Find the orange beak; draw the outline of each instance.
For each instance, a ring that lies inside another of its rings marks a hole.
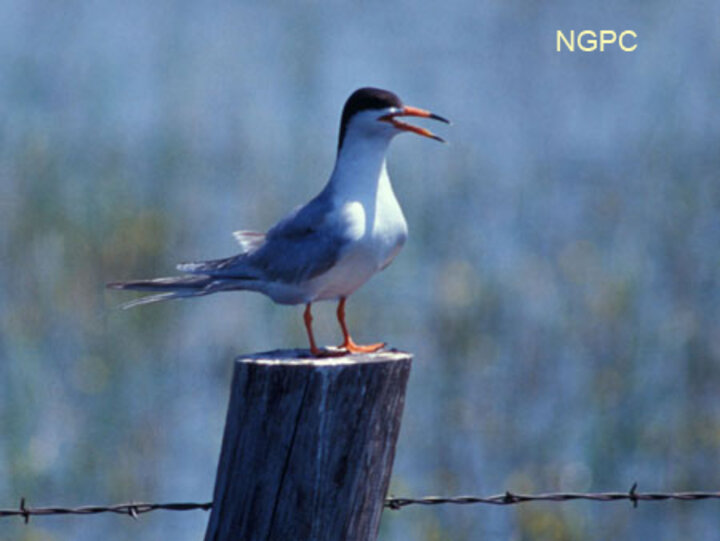
[[[428,118],[450,124],[448,120],[443,117],[422,109],[410,106],[404,106],[399,111],[380,117],[379,120],[391,123],[395,127],[402,130],[412,132],[441,142],[445,142],[445,140],[426,129],[414,126],[397,120],[398,117],[405,117],[410,116],[417,117]]]

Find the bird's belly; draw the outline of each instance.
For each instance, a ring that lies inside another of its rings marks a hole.
[[[364,238],[354,242],[347,249],[336,265],[323,274],[311,280],[314,300],[335,299],[348,296],[360,287],[375,274],[387,266],[397,254],[404,243],[406,236],[406,230],[402,229],[390,238],[386,236]]]

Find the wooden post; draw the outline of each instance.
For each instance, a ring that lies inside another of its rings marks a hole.
[[[214,493],[214,499],[205,541],[375,541],[390,477],[412,357],[407,353],[387,352],[320,359],[310,357],[305,349],[256,354],[236,360],[228,412]]]

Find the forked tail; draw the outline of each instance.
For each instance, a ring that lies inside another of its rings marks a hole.
[[[138,280],[110,283],[106,286],[112,289],[163,292],[158,294],[143,297],[121,304],[120,308],[126,309],[141,305],[173,299],[202,296],[224,289],[226,285],[226,281],[204,275],[184,276],[168,277],[146,280]]]

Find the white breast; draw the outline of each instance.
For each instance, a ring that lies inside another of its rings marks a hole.
[[[349,241],[336,265],[327,272],[313,279],[314,300],[333,299],[350,295],[370,278],[389,264],[401,249],[407,238],[407,225],[400,206],[395,197],[386,174],[379,182],[377,192],[364,200],[338,201],[339,211],[339,220],[346,232]]]

